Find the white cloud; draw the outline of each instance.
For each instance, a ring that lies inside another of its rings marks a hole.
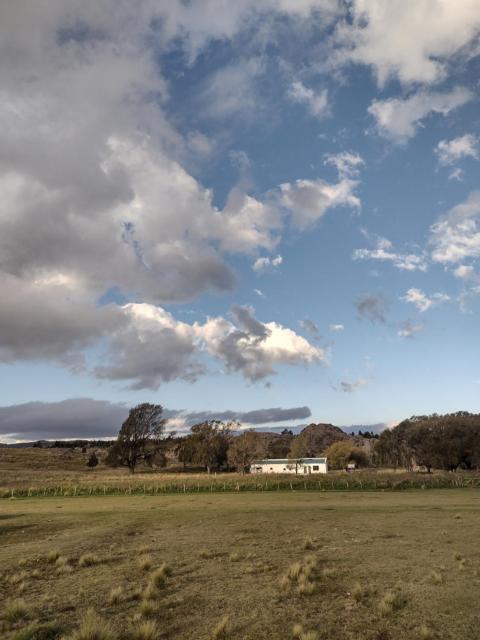
[[[281,255],[277,255],[277,256],[273,258],[268,257],[260,257],[253,262],[252,269],[257,273],[277,268],[283,263],[283,258]]]
[[[430,296],[424,293],[421,289],[415,288],[410,288],[403,297],[399,298],[404,302],[412,304],[422,313],[431,308],[439,305],[450,300],[450,298],[447,294],[438,292]]]
[[[329,327],[330,331],[335,332],[340,332],[344,331],[344,325],[342,324],[331,324]]]
[[[317,93],[311,89],[307,87],[300,81],[296,81],[291,84],[288,93],[289,98],[294,102],[304,104],[306,105],[313,116],[318,117],[324,116],[328,109],[328,91],[325,89]]]
[[[206,371],[201,359],[202,354],[207,353],[222,363],[228,372],[239,372],[248,380],[252,382],[266,378],[275,373],[277,365],[306,365],[326,363],[327,358],[325,350],[310,344],[307,340],[290,329],[274,322],[263,323],[255,319],[252,308],[235,306],[231,308],[235,323],[221,317],[208,318],[204,323],[197,322],[190,324],[175,319],[173,315],[160,307],[143,303],[125,305],[122,309],[126,319],[125,324],[113,332],[104,363],[94,369],[98,378],[127,381],[132,389],[158,388],[161,383],[179,379],[194,381]]]
[[[351,3],[350,20],[340,22],[336,29],[334,63],[342,65],[352,62],[371,66],[376,75],[378,83],[382,87],[389,79],[396,78],[405,85],[416,83],[432,84],[443,80],[448,73],[452,57],[460,54],[465,58],[475,54],[476,37],[480,28],[480,6],[477,0],[398,0],[355,0]]]
[[[454,110],[463,105],[473,98],[472,92],[463,87],[457,87],[448,92],[441,93],[430,92],[421,90],[404,99],[394,98],[373,101],[367,111],[375,118],[377,130],[380,134],[398,143],[403,143],[414,136],[418,128],[429,115],[436,113],[446,116]]]
[[[366,260],[366,259],[389,262],[396,268],[403,271],[413,271],[418,270],[423,272],[427,270],[427,263],[425,257],[421,255],[399,253],[394,251],[392,243],[388,239],[377,236],[375,238],[376,248],[371,250],[367,249],[357,249],[353,251],[353,260]]]
[[[430,243],[432,247],[432,259],[443,264],[455,264],[469,258],[480,258],[480,191],[473,191],[464,202],[457,205],[450,210],[431,227],[430,234]]]
[[[460,279],[467,280],[471,280],[475,278],[475,272],[473,267],[469,265],[459,265],[453,272],[455,276]]]
[[[281,202],[283,206],[291,211],[293,222],[298,229],[303,230],[311,226],[324,216],[327,210],[341,206],[350,207],[354,209],[360,209],[361,203],[355,192],[358,182],[346,178],[333,185],[321,179],[313,180],[297,180],[293,183],[285,183],[280,186],[281,194]]]
[[[337,170],[340,178],[353,178],[358,176],[361,168],[365,165],[363,158],[357,153],[346,151],[335,154],[325,154],[324,159],[325,164],[334,166]]]
[[[463,158],[470,157],[475,159],[479,158],[478,140],[477,137],[471,134],[466,134],[463,136],[448,140],[441,140],[435,149],[435,152],[441,165],[446,166],[454,164]]]

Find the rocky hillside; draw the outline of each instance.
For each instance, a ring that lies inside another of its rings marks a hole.
[[[294,438],[291,449],[292,457],[313,457],[318,456],[326,449],[335,442],[343,440],[354,440],[339,428],[331,424],[321,423],[319,424],[311,424],[307,426]]]

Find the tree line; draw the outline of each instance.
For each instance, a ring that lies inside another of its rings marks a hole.
[[[189,434],[181,437],[165,433],[166,421],[162,416],[163,411],[160,405],[141,404],[131,410],[116,439],[109,449],[106,462],[113,466],[126,466],[133,473],[139,464],[155,467],[165,467],[169,456],[174,458],[185,467],[203,468],[209,473],[213,470],[234,470],[246,473],[253,461],[268,458],[298,459],[321,456],[327,457],[331,468],[344,469],[353,461],[357,467],[373,466],[412,469],[423,466],[429,473],[432,468],[450,470],[480,468],[480,416],[463,412],[448,415],[414,416],[402,422],[394,428],[384,430],[379,437],[349,436],[333,425],[311,425],[296,436],[289,429],[276,434],[247,430],[241,431],[239,423],[210,420],[192,426]]]

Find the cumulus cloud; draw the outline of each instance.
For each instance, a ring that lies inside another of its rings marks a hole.
[[[335,51],[334,60],[336,64],[357,63],[371,66],[376,75],[378,83],[381,87],[392,77],[407,85],[414,83],[434,84],[444,79],[448,73],[450,59],[457,54],[467,58],[476,53],[476,37],[480,29],[480,8],[477,0],[457,0],[453,3],[448,0],[427,0],[421,3],[414,0],[393,0],[386,3],[381,0],[355,0],[351,3],[350,19],[339,23],[335,36]]]
[[[263,323],[256,319],[252,308],[233,305],[231,309],[232,322],[221,316],[209,318],[203,323],[196,322],[191,324],[176,320],[173,315],[162,308],[144,303],[130,303],[122,307],[126,323],[111,335],[109,345],[102,364],[94,368],[98,378],[127,382],[131,389],[156,389],[163,383],[178,379],[194,381],[207,371],[203,356],[207,354],[220,362],[228,372],[238,372],[251,382],[267,378],[275,373],[278,365],[306,365],[326,363],[327,357],[324,350],[314,346],[292,330],[274,322]]]
[[[398,253],[393,249],[393,245],[388,239],[376,236],[375,241],[376,246],[375,249],[357,249],[353,251],[353,260],[365,260],[367,259],[381,261],[390,263],[396,268],[403,271],[413,271],[417,270],[422,271],[427,271],[427,262],[424,256],[414,254]]]
[[[435,152],[441,165],[446,166],[454,164],[463,158],[468,158],[479,159],[478,138],[471,134],[464,134],[466,135],[449,140],[443,139],[436,145]]]
[[[280,186],[281,194],[281,204],[291,212],[293,223],[298,229],[303,230],[311,226],[321,219],[329,209],[344,206],[359,210],[362,203],[354,192],[359,182],[345,178],[336,183],[332,184],[321,179],[313,180],[298,179],[293,183],[285,183]]]
[[[450,298],[447,294],[439,292],[433,294],[429,296],[420,289],[416,288],[410,288],[405,295],[400,298],[404,302],[412,304],[422,313],[431,308],[439,305],[450,300]]]
[[[327,363],[327,354],[322,348],[311,345],[307,340],[293,331],[275,322],[262,323],[254,318],[252,309],[247,307],[233,307],[232,312],[237,321],[237,326],[221,318],[209,318],[205,324],[194,326],[195,334],[209,354],[222,360],[228,371],[239,372],[251,382],[262,379],[274,374],[276,366],[284,364],[297,365],[305,365]]]
[[[472,92],[463,87],[457,87],[447,92],[432,92],[421,90],[405,98],[391,98],[384,100],[374,100],[367,110],[374,118],[378,132],[394,142],[403,143],[414,136],[418,128],[429,115],[437,113],[445,116],[466,103],[473,98]]]
[[[422,324],[412,322],[411,320],[406,320],[400,324],[399,331],[398,329],[397,335],[401,338],[414,338],[414,336],[424,328]]]
[[[471,280],[475,278],[475,272],[474,268],[470,265],[459,265],[453,272],[455,277],[464,280]]]
[[[360,316],[368,319],[373,324],[384,324],[386,321],[386,314],[389,306],[387,301],[381,292],[380,294],[365,294],[358,297],[355,301],[355,306]]]
[[[439,219],[430,229],[430,244],[432,248],[432,260],[448,265],[462,262],[466,259],[480,257],[480,191],[473,191],[464,202],[455,206]]]
[[[300,81],[296,81],[291,84],[288,93],[289,98],[294,102],[306,105],[311,114],[317,118],[325,115],[328,109],[328,92],[325,88],[319,92],[316,92],[312,89],[307,87]]]
[[[281,255],[277,255],[277,256],[273,258],[268,257],[260,257],[256,259],[252,266],[253,271],[258,273],[271,270],[279,267],[283,262],[283,258]]]

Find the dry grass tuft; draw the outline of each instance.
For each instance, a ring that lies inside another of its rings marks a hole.
[[[229,560],[232,562],[238,562],[242,559],[241,556],[238,552],[232,552],[229,557]]]
[[[434,584],[439,584],[443,583],[443,576],[439,571],[433,570],[430,573],[430,581]]]
[[[112,588],[109,595],[108,601],[110,605],[119,604],[124,598],[124,590],[122,586],[117,586],[119,587]]]
[[[30,614],[30,611],[27,605],[23,599],[18,598],[9,601],[6,603],[3,615],[4,620],[12,624],[20,620],[23,620],[28,618]]]
[[[361,582],[356,582],[353,587],[351,593],[352,596],[355,601],[359,602],[364,599],[365,596],[368,595],[368,589],[359,583]]]
[[[28,576],[27,572],[26,571],[22,571],[11,575],[8,580],[10,584],[15,585],[20,583],[26,580]]]
[[[116,637],[110,625],[105,621],[97,616],[97,614],[90,608],[84,616],[80,624],[80,628],[69,637],[69,640],[116,640]]]
[[[137,628],[133,630],[132,635],[132,640],[156,640],[159,636],[158,631],[156,625],[153,621],[146,621],[141,623]]]
[[[167,564],[163,563],[160,567],[152,573],[150,580],[150,585],[157,589],[160,589],[164,587],[166,583],[167,577],[171,576],[172,572],[170,567]]]
[[[302,635],[304,630],[302,625],[298,623],[295,623],[292,629],[292,637],[297,640],[300,639],[301,635]]]
[[[304,595],[310,595],[314,593],[315,589],[315,583],[318,578],[317,571],[317,558],[312,554],[305,556],[302,562],[296,562],[290,565],[285,575],[280,580],[280,588],[284,592],[295,586],[299,594]]]
[[[51,563],[51,564],[55,563],[58,558],[61,555],[59,551],[57,550],[50,550],[46,557],[47,562]]]
[[[139,558],[139,566],[142,570],[147,571],[151,569],[153,562],[151,555],[144,555]]]
[[[92,553],[85,553],[79,558],[78,565],[80,567],[88,567],[93,566],[99,564],[101,562],[97,555],[96,555]]]
[[[230,624],[228,616],[224,616],[221,621],[217,624],[212,633],[212,640],[227,640],[230,629]]]
[[[144,598],[140,604],[140,612],[143,617],[151,617],[157,613],[158,608],[156,602],[151,599]]]
[[[307,537],[304,542],[303,545],[303,549],[306,550],[314,550],[315,548],[314,543],[311,537]]]
[[[419,628],[418,633],[418,637],[422,640],[432,640],[434,636],[433,633],[430,628],[425,625],[423,625]]]
[[[400,610],[405,604],[405,599],[399,591],[387,591],[381,600],[378,605],[378,612],[381,617],[386,617],[390,615],[395,611]]]

